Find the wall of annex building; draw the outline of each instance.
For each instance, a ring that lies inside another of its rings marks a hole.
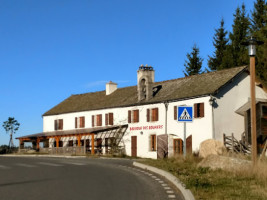
[[[231,83],[219,91],[219,92],[216,96],[216,105],[214,109],[215,132],[215,136],[217,140],[223,141],[223,133],[229,136],[233,133],[236,138],[240,141],[242,133],[245,131],[245,124],[243,116],[236,113],[235,111],[249,101],[250,95],[250,76],[244,72]],[[256,87],[256,98],[267,99],[267,95],[260,87]]]
[[[131,156],[131,136],[137,136],[137,156],[142,157],[153,158],[157,158],[157,152],[151,150],[151,135],[160,135],[165,134],[166,122],[165,124],[166,111],[164,103],[160,103],[156,104],[152,104],[122,108],[118,108],[72,113],[50,116],[43,116],[43,132],[54,131],[54,120],[59,119],[63,119],[63,130],[70,130],[75,129],[75,117],[85,116],[85,128],[92,128],[92,115],[102,114],[102,126],[105,122],[104,118],[106,113],[112,112],[114,116],[114,125],[123,124],[128,124],[128,110],[139,110],[139,122],[135,122],[130,123],[128,128],[121,143],[125,146],[126,154]],[[195,103],[204,103],[204,117],[194,119],[192,123],[187,123],[187,137],[192,135],[192,150],[196,152],[199,148],[199,144],[204,140],[212,138],[212,118],[211,107],[209,104],[209,96],[205,97],[197,98],[168,103],[167,120],[167,134],[170,135],[169,140],[169,150],[171,155],[173,139],[171,138],[181,138],[183,141],[184,128],[184,124],[174,119],[174,106],[186,105],[190,106],[194,106]],[[154,108],[158,108],[158,121],[147,122],[147,109],[152,109]],[[64,147],[67,143],[67,140],[76,138],[64,138]]]

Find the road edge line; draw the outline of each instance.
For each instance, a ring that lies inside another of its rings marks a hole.
[[[159,169],[155,167],[150,166],[136,162],[133,162],[133,165],[136,167],[142,168],[143,169],[148,170],[155,173],[160,175],[164,177],[176,186],[181,192],[185,199],[186,200],[195,200],[195,199],[192,193],[189,189],[186,189],[181,181],[170,173],[166,171]]]

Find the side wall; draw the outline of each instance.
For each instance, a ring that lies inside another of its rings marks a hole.
[[[227,135],[234,133],[234,135],[239,141],[241,138],[241,134],[245,131],[244,118],[243,116],[236,113],[235,111],[249,101],[250,95],[250,76],[244,72],[231,83],[226,86],[227,87],[222,88],[216,96],[216,105],[214,109],[215,134],[215,139],[222,141],[223,139],[223,132]],[[260,88],[256,86],[256,98],[267,99],[267,94]]]

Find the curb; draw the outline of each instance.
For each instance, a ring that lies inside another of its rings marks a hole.
[[[57,158],[86,158],[86,156],[68,156],[52,155],[16,155],[13,154],[9,155],[0,155],[0,157],[50,157],[54,158],[52,157]]]
[[[182,184],[179,179],[174,176],[170,173],[163,170],[159,169],[155,167],[150,166],[136,162],[133,162],[133,165],[140,168],[153,172],[162,176],[168,180],[176,186],[181,192],[185,199],[186,200],[195,200],[195,199],[191,191],[190,190],[185,188]]]

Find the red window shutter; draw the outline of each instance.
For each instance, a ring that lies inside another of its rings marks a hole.
[[[200,103],[200,108],[199,106],[200,112],[199,110],[200,113],[200,117],[204,117],[204,103]]]
[[[77,117],[75,117],[75,128],[77,128]]]
[[[133,122],[139,122],[139,110],[135,110],[133,111],[134,113],[134,117]]]
[[[109,121],[108,116],[110,115],[106,114],[105,115],[105,124],[107,127],[108,123],[108,119]]]
[[[137,114],[137,121],[135,122],[139,122],[139,110],[136,110]]]
[[[85,126],[85,117],[80,117],[80,128],[84,128]]]
[[[150,120],[150,109],[147,109],[147,122],[151,121]]]
[[[94,115],[92,115],[92,127],[94,127]]]
[[[57,130],[58,126],[57,125],[57,120],[54,120],[54,130]]]
[[[113,125],[113,120],[114,122],[113,117],[113,113],[109,113],[109,125]]]
[[[158,108],[155,108],[155,121],[158,121],[159,113],[158,112]]]
[[[99,117],[99,126],[102,126],[102,114],[100,114]]]
[[[63,130],[63,119],[59,119],[59,124],[58,128],[59,130]]]
[[[174,106],[174,120],[177,120],[177,106]]]
[[[128,123],[131,123],[131,111],[129,109],[128,114]]]
[[[198,113],[197,108],[197,104],[194,104],[194,118],[197,118],[198,117],[197,114]]]

